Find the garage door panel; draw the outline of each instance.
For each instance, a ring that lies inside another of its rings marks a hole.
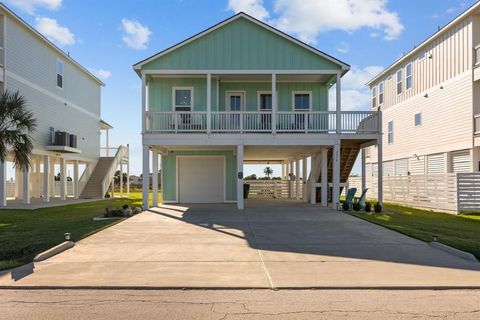
[[[181,203],[220,203],[224,202],[224,180],[225,170],[223,157],[178,157],[178,185],[179,197],[178,201]]]

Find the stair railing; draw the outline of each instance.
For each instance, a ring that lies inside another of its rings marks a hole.
[[[104,197],[114,176],[117,169],[120,164],[124,159],[124,158],[128,156],[128,149],[126,146],[120,145],[122,146],[119,146],[107,172],[104,177],[102,181],[102,198]]]

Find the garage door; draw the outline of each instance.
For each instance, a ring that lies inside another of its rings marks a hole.
[[[218,157],[203,156],[195,157],[180,157],[178,159],[178,187],[179,197],[178,201],[181,203],[220,203],[224,202],[224,157]]]

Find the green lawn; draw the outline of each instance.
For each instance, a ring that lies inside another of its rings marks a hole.
[[[384,208],[391,214],[380,213],[382,214],[348,211],[352,215],[383,226],[421,240],[431,242],[434,235],[438,236],[440,242],[458,249],[470,252],[480,259],[480,213],[467,215],[456,215],[444,213],[440,213],[404,207],[396,204],[384,204]]]
[[[120,207],[125,204],[136,206],[141,206],[141,192],[132,192],[129,198],[118,198],[79,204],[33,210],[0,210],[0,270],[14,267],[31,261],[35,255],[62,242],[64,238],[64,233],[68,232],[72,234],[72,240],[77,241],[122,220],[93,221],[92,218],[103,214],[106,207]]]

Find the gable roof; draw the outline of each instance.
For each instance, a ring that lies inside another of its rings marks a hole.
[[[211,27],[204,30],[172,46],[137,63],[132,66],[137,72],[141,69],[143,65],[148,63],[169,53],[193,41],[204,36],[209,33],[223,26],[240,18],[244,18],[254,23],[259,26],[264,28],[306,49],[340,66],[344,73],[350,69],[350,65],[301,41],[269,25],[243,12],[239,12],[239,13],[216,24]]]
[[[407,59],[423,50],[425,46],[438,36],[444,33],[448,30],[454,25],[462,19],[466,17],[474,12],[480,8],[480,0],[471,6],[452,20],[443,27],[438,30],[420,44],[401,57],[395,61],[388,67],[378,74],[368,82],[367,81],[366,85],[370,85],[386,74],[389,71],[403,62]]]
[[[103,82],[94,75],[84,67],[49,40],[34,28],[16,14],[10,9],[0,2],[0,9],[2,9],[8,14],[17,22],[19,23],[30,31],[47,45],[58,53],[64,58],[73,64],[95,81],[102,86],[105,86],[105,83]]]

